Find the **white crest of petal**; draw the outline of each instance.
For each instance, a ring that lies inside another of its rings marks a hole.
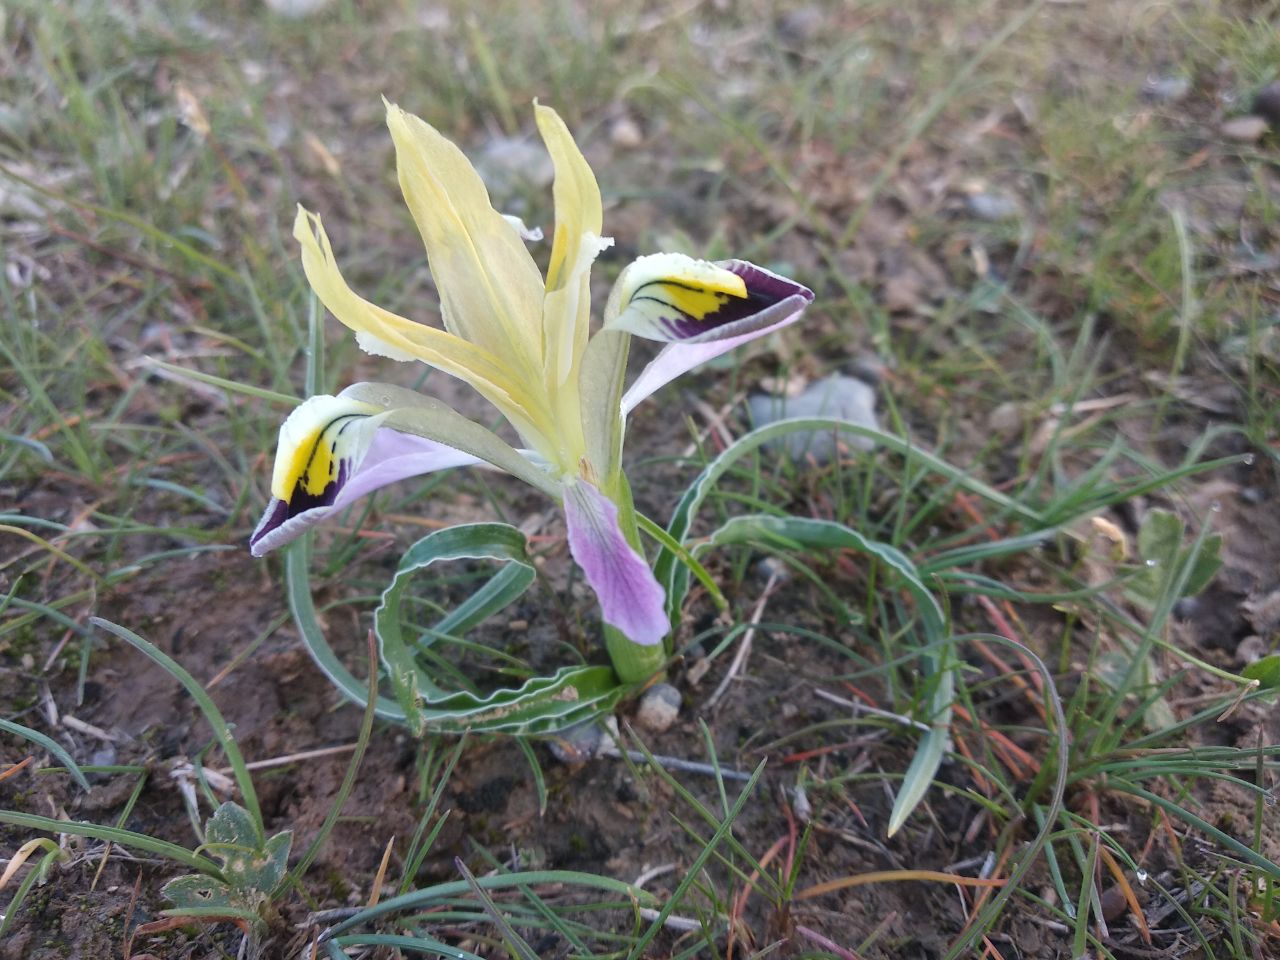
[[[413,354],[395,346],[367,331],[361,330],[355,332],[355,338],[359,347],[366,353],[372,356],[380,357],[402,362],[407,362],[420,359]]]
[[[541,242],[544,238],[544,234],[541,227],[529,228],[521,218],[515,215],[507,214],[502,215],[507,222],[525,242]]]

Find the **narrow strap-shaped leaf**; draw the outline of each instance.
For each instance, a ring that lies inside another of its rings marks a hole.
[[[431,630],[435,637],[450,634],[460,635],[519,597],[535,579],[536,572],[527,554],[525,537],[516,527],[499,523],[478,523],[456,526],[437,531],[418,540],[402,557],[394,577],[383,593],[380,605],[375,613],[375,631],[384,646],[389,642],[404,646],[399,621],[401,595],[414,573],[436,562],[464,559],[490,559],[508,564]]]
[[[954,669],[946,640],[946,621],[940,605],[921,580],[912,561],[895,547],[870,540],[855,530],[832,521],[803,518],[754,515],[731,518],[694,551],[698,555],[713,547],[731,544],[751,544],[789,549],[853,549],[877,558],[896,575],[899,583],[913,598],[921,620],[927,651],[921,657],[928,689],[928,728],[909,766],[891,812],[887,832],[892,837],[923,799],[950,745],[950,727],[954,694]],[[683,601],[683,593],[673,599],[678,610]],[[687,589],[687,576],[683,581],[683,589]]]
[[[132,645],[164,669],[181,684],[194,699],[212,730],[230,766],[254,829],[255,838],[260,845],[266,840],[261,811],[252,780],[238,745],[221,713],[201,684],[183,667],[153,644],[127,628],[100,617],[90,617],[90,623],[108,631]]]
[[[451,527],[425,536],[407,551],[375,614],[374,625],[382,656],[396,699],[378,697],[376,714],[406,724],[417,733],[429,730],[442,733],[495,732],[528,735],[552,733],[610,709],[626,691],[607,666],[566,666],[551,675],[531,678],[516,688],[503,688],[482,694],[444,690],[419,666],[413,645],[406,643],[401,624],[402,595],[412,575],[441,560],[490,559],[506,565],[429,632],[434,636],[459,635],[522,595],[536,576],[523,533],[508,524],[484,523]],[[317,620],[308,580],[306,548],[294,547],[287,557],[287,577],[291,606],[306,645],[319,666],[348,698],[363,706],[367,704],[367,686],[350,673],[330,647]]]
[[[5,719],[0,719],[0,729],[30,741],[42,747],[53,755],[71,774],[76,781],[84,790],[88,791],[90,786],[81,769],[63,747],[46,735],[27,727]]]

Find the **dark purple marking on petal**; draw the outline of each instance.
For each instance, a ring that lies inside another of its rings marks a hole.
[[[251,554],[260,556],[288,543],[336,511],[344,508],[382,487],[400,480],[458,466],[473,465],[481,459],[441,443],[382,427],[375,434],[367,452],[356,464],[350,457],[340,459],[336,477],[318,494],[308,493],[300,480],[289,501],[273,499],[250,538]]]
[[[746,297],[721,295],[719,308],[698,318],[689,316],[659,296],[643,293],[648,286],[699,289],[673,280],[654,280],[641,286],[631,300],[650,301],[670,310],[657,318],[672,342],[692,343],[747,332],[752,328],[767,326],[777,321],[785,312],[774,310],[781,304],[793,301],[801,307],[813,302],[814,294],[807,287],[746,261],[730,260],[714,264],[742,278],[746,286]]]

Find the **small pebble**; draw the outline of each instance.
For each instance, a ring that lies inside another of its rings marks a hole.
[[[552,162],[542,145],[523,137],[498,136],[489,141],[482,149],[476,160],[476,166],[491,193],[504,203],[528,188],[542,188],[551,184],[555,173]]]
[[[1280,81],[1275,81],[1262,88],[1255,96],[1252,107],[1252,112],[1264,118],[1275,128],[1280,129]]]
[[[797,784],[792,788],[793,811],[797,819],[802,823],[807,824],[812,817],[813,811],[811,803],[804,788],[801,784]]]
[[[844,420],[856,425],[875,429],[879,427],[875,412],[875,389],[861,380],[843,375],[834,375],[815,382],[795,398],[780,398],[763,395],[749,397],[748,404],[753,424],[761,426],[789,418],[822,417]],[[859,450],[868,451],[874,448],[874,441],[869,438],[847,434],[837,434],[830,430],[792,432],[765,445],[771,449],[785,449],[792,458],[798,460],[811,456],[819,464],[830,462],[837,450],[837,442]]]
[[[765,580],[774,578],[784,582],[790,578],[791,574],[790,568],[778,557],[768,556],[761,559],[757,566],[758,573]]]
[[[1260,660],[1269,654],[1268,644],[1261,636],[1251,635],[1241,640],[1236,649],[1235,656],[1237,664],[1242,668]]]
[[[871,386],[877,386],[884,380],[887,370],[887,365],[883,359],[873,354],[862,354],[855,358],[850,365],[850,371],[854,377]]]
[[[982,192],[973,194],[967,197],[966,204],[970,213],[978,219],[991,222],[995,222],[1014,219],[1019,215],[1019,207],[1017,201],[1008,194],[1000,192]]]
[[[593,759],[601,754],[606,739],[605,732],[597,720],[588,720],[561,731],[556,735],[548,740],[550,752],[560,762],[571,765],[579,765]]]
[[[627,115],[614,121],[610,129],[610,138],[614,144],[625,149],[633,149],[643,144],[643,134],[638,124]]]
[[[651,733],[663,733],[672,727],[678,718],[681,704],[680,692],[672,685],[664,682],[653,685],[642,694],[635,716],[635,722],[637,726]]]
[[[115,764],[118,756],[117,751],[114,745],[109,744],[91,753],[89,764],[91,766],[110,766]]]
[[[1268,131],[1268,121],[1260,116],[1248,115],[1233,118],[1224,122],[1220,127],[1220,132],[1225,138],[1240,142],[1256,142]]]
[[[1169,76],[1167,77],[1148,77],[1142,88],[1143,96],[1154,102],[1171,103],[1184,99],[1190,90],[1191,84],[1189,78],[1182,76]]]
[[[822,10],[816,6],[803,6],[789,11],[780,18],[776,25],[777,36],[785,42],[798,46],[805,46],[814,40],[827,24]]]
[[[275,13],[281,16],[289,18],[302,18],[320,12],[331,4],[331,0],[265,0],[266,6]]]
[[[1009,401],[1000,404],[991,411],[988,416],[988,428],[994,433],[1006,437],[1014,435],[1022,429],[1023,419],[1021,407],[1016,403]]]

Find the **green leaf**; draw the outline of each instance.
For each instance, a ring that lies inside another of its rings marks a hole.
[[[1180,592],[1183,597],[1196,595],[1211,582],[1221,565],[1221,535],[1204,536],[1198,551],[1192,556],[1193,547],[1182,548],[1186,525],[1175,513],[1160,509],[1151,509],[1144,519],[1137,536],[1137,550],[1144,567],[1127,583],[1127,591],[1131,598],[1149,607],[1156,606],[1171,577],[1180,576],[1184,567],[1189,563]]]
[[[219,908],[236,909],[244,906],[241,898],[226,884],[214,878],[201,874],[190,874],[177,877],[165,884],[162,889],[163,896],[173,903],[179,912],[189,908]]]
[[[196,702],[213,732],[229,763],[254,827],[255,843],[263,840],[262,818],[252,779],[231,731],[215,704],[202,685],[183,667],[153,644],[125,627],[99,617],[90,617],[90,623],[105,629],[129,643],[145,654],[177,680],[188,692]]]
[[[66,834],[108,841],[130,849],[140,850],[173,860],[216,877],[221,875],[218,864],[181,846],[129,830],[85,821],[71,821],[0,809],[0,823],[57,834]]]
[[[1275,689],[1280,688],[1280,654],[1271,654],[1245,667],[1241,672],[1242,677],[1252,680],[1257,680],[1262,689]]]
[[[925,651],[921,653],[924,681],[928,686],[928,716],[924,719],[929,726],[909,766],[891,812],[888,827],[889,837],[896,833],[925,796],[950,745],[950,726],[954,696],[954,664],[947,640],[945,617],[936,599],[924,585],[910,559],[894,547],[870,540],[855,530],[832,521],[792,517],[747,516],[730,519],[697,548],[696,555],[712,547],[736,543],[786,549],[853,549],[877,558],[896,576],[900,586],[913,597],[922,623]]]
[[[1039,513],[970,476],[964,471],[902,438],[874,429],[831,418],[797,418],[784,420],[758,428],[740,438],[709,463],[695,481],[687,488],[673,513],[667,530],[677,542],[685,544],[699,508],[721,478],[741,459],[772,440],[797,432],[828,430],[846,435],[870,439],[939,475],[1038,528],[1052,525]],[[689,571],[674,552],[662,548],[654,562],[654,571],[659,583],[667,589],[669,613],[674,623],[678,621],[681,607],[688,590]]]
[[[252,818],[244,808],[231,801],[226,801],[217,808],[206,823],[205,839],[208,846],[225,845],[240,846],[252,849],[257,847],[259,843],[257,829]]]
[[[229,857],[226,862],[224,872],[230,884],[244,891],[255,890],[266,896],[278,886],[287,869],[287,863],[292,841],[292,831],[282,831],[268,839],[262,848],[247,853]]]
[[[1195,557],[1182,591],[1184,597],[1194,596],[1208,586],[1222,565],[1221,550],[1223,539],[1221,535],[1213,534],[1205,538],[1200,550]]]
[[[204,849],[223,862],[224,885],[236,895],[241,905],[257,905],[278,885],[286,870],[292,839],[291,831],[282,831],[260,845],[255,824],[247,811],[234,802],[228,801],[220,805],[206,823]]]
[[[43,734],[24,726],[5,719],[0,719],[0,729],[30,741],[45,749],[55,757],[71,774],[81,788],[88,791],[90,786],[82,771],[68,753],[55,741]]]
[[[611,668],[603,666],[565,667],[548,676],[530,678],[517,688],[503,688],[484,694],[443,689],[419,664],[413,647],[406,642],[401,625],[402,596],[413,575],[439,561],[490,558],[506,565],[452,613],[428,632],[429,636],[458,635],[522,595],[536,576],[523,533],[506,523],[481,523],[456,526],[435,532],[419,540],[406,552],[374,615],[375,632],[395,699],[379,698],[376,708],[378,715],[406,724],[415,732],[499,732],[523,735],[550,734],[610,710],[630,688],[619,684]],[[287,581],[296,622],[314,659],[347,696],[364,707],[368,699],[364,686],[337,660],[318,623],[309,586],[305,548],[294,547],[288,556]]]

